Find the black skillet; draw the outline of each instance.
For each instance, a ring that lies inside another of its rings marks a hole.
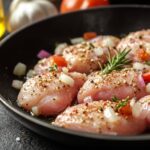
[[[11,83],[13,79],[16,79],[16,77],[12,75],[13,68],[17,62],[22,62],[26,64],[31,67],[35,64],[37,60],[36,56],[37,52],[41,49],[46,49],[52,52],[54,47],[55,42],[62,42],[68,40],[69,38],[81,36],[84,32],[89,31],[94,31],[101,34],[123,35],[130,32],[146,28],[150,28],[150,6],[110,6],[112,7],[97,8],[89,10],[81,11],[49,18],[40,22],[36,23],[13,34],[6,37],[0,44],[0,94],[1,92],[0,100],[2,103],[9,111],[12,116],[21,123],[28,128],[36,132],[37,133],[49,138],[60,142],[65,143],[76,145],[84,145],[91,146],[95,145],[118,144],[124,144],[130,141],[130,143],[136,143],[136,144],[141,142],[150,141],[150,133],[145,133],[141,135],[133,136],[112,136],[108,135],[94,134],[78,132],[61,128],[55,127],[50,124],[50,120],[41,119],[33,117],[18,107],[16,103],[16,99],[18,91],[11,87]]]

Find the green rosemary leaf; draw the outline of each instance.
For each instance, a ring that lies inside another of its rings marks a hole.
[[[49,67],[49,71],[52,72],[53,71],[57,71],[58,67],[57,64],[52,65],[54,66]]]
[[[118,102],[120,99],[115,96],[113,97],[112,98],[113,103],[114,102]]]
[[[118,70],[122,69],[125,65],[127,65],[131,63],[131,62],[132,61],[127,58],[126,57],[131,50],[126,50],[126,49],[122,51],[117,52],[119,51],[116,51],[116,55],[111,58],[110,57],[110,53],[109,51],[108,58],[108,63],[105,65],[103,70],[102,71],[103,74],[107,74],[113,71],[114,70]]]

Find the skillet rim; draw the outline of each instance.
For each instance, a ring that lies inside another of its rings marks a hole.
[[[59,132],[63,134],[67,134],[73,136],[77,136],[83,138],[93,139],[98,140],[119,141],[137,141],[150,140],[150,134],[141,135],[127,136],[122,136],[116,135],[118,136],[110,135],[96,134],[92,133],[76,131],[55,126],[42,121],[35,118],[26,114],[26,113],[20,111],[11,105],[10,100],[5,99],[0,93],[0,101],[9,111],[15,113],[15,115],[16,115],[39,126],[43,127],[48,130],[52,130],[55,132]],[[95,11],[101,9],[108,9],[127,8],[143,8],[150,9],[150,6],[148,5],[139,5],[136,4],[132,5],[122,5],[104,6],[92,8],[86,10],[82,10],[69,13],[61,14],[59,14],[55,16],[49,17],[45,19],[35,22],[34,23],[21,28],[13,33],[10,34],[5,37],[0,43],[0,47],[4,44],[10,39],[24,30],[25,30],[28,28],[32,28],[32,26],[33,26],[48,20],[50,19],[57,18],[73,14],[78,14],[86,12]],[[14,116],[12,117],[15,119],[18,117]],[[25,126],[23,122],[22,124]]]

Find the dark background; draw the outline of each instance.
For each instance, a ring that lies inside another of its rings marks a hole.
[[[17,122],[11,117],[10,116],[5,108],[0,104],[0,150],[25,150],[50,150],[71,149],[69,150],[73,149],[73,147],[69,147],[65,145],[59,144],[61,143],[56,143],[50,140],[40,136],[27,129],[19,123]],[[110,0],[111,4],[150,4],[150,0],[148,3],[148,0],[146,1],[137,1],[139,2],[132,0]],[[9,3],[12,1],[10,0],[3,0],[4,2],[5,7],[5,11],[7,11],[9,6]],[[60,0],[57,1],[53,0],[59,8]],[[20,138],[20,141],[16,141],[17,136],[18,137]],[[117,145],[116,146],[117,148]]]

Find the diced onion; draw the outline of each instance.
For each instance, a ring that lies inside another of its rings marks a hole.
[[[71,39],[70,40],[72,44],[77,44],[85,41],[84,38],[80,37],[75,38]]]
[[[32,106],[32,113],[37,116],[38,116],[39,112],[38,113],[38,109],[35,105],[33,108]]]
[[[68,73],[68,71],[69,71],[67,67],[63,67],[62,70],[64,73]]]
[[[136,70],[140,70],[141,72],[144,68],[144,64],[138,62],[134,62],[136,63],[133,63],[133,68]]]
[[[106,121],[111,122],[116,122],[118,120],[118,116],[116,115],[114,111],[111,107],[108,107],[104,109],[104,117]]]
[[[136,101],[135,97],[134,99],[133,97],[130,102],[131,109],[133,107]]]
[[[69,45],[66,43],[61,43],[57,45],[55,49],[55,54],[60,55],[62,54],[64,48],[65,48]]]
[[[13,73],[13,74],[19,76],[25,75],[27,66],[24,64],[20,62],[18,63],[17,64],[14,68]]]
[[[91,96],[86,96],[88,97],[85,97],[83,101],[85,103],[90,102],[94,101],[93,100]]]
[[[29,78],[30,78],[36,75],[35,71],[31,69],[27,72],[26,77]]]
[[[103,54],[103,49],[99,47],[98,48],[94,48],[94,51],[97,56],[102,56]]]
[[[146,86],[146,92],[149,93],[150,93],[150,84],[149,82]]]
[[[139,117],[141,113],[141,104],[138,102],[136,102],[132,108],[132,115],[135,117]]]
[[[103,40],[103,46],[106,47],[114,47],[115,45],[112,39],[111,38],[107,38]]]
[[[50,53],[45,50],[41,50],[37,55],[37,57],[41,59],[46,58],[50,56]]]
[[[16,89],[19,89],[20,90],[23,85],[23,81],[17,80],[13,80],[12,83],[12,87]]]
[[[70,86],[73,86],[74,84],[74,80],[69,76],[63,73],[62,72],[59,78],[60,80],[61,81],[66,84]]]

